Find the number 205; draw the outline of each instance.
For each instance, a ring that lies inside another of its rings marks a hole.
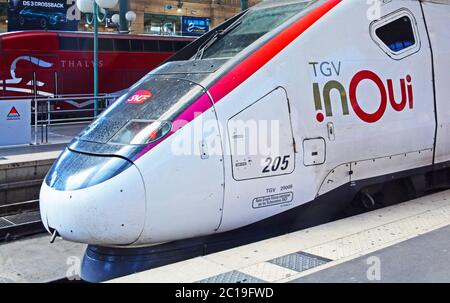
[[[287,169],[289,165],[289,163],[290,155],[287,155],[283,157],[279,156],[274,158],[268,157],[265,161],[266,166],[265,167],[262,172],[265,173],[275,172],[281,169],[283,171]]]

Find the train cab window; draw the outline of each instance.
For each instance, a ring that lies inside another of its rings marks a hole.
[[[275,29],[295,15],[310,8],[316,1],[306,1],[298,3],[292,4],[273,5],[272,1],[266,6],[261,6],[260,8],[249,11],[237,20],[221,33],[215,37],[215,41],[212,41],[206,45],[200,58],[210,59],[215,58],[230,58],[236,55],[261,37]]]
[[[126,39],[114,39],[115,49],[117,51],[122,51],[129,52],[130,50],[130,40]]]
[[[113,39],[104,38],[100,38],[102,39],[99,39],[99,50],[102,51],[114,51]]]
[[[60,50],[78,50],[78,39],[73,37],[59,37],[59,46]]]
[[[403,10],[392,14],[380,19],[380,20],[371,24],[371,33],[374,40],[388,55],[394,59],[401,59],[418,51],[420,47],[416,22],[413,15],[409,11]]]
[[[130,50],[133,52],[142,52],[143,50],[143,41],[141,40],[132,39],[131,41],[130,39]]]
[[[415,39],[411,21],[409,17],[405,16],[400,18],[377,29],[376,30],[376,34],[379,39],[394,52],[398,52],[407,48],[415,44]]]
[[[159,41],[160,49],[161,52],[173,52],[173,45],[172,41],[168,41],[162,40],[164,41]]]
[[[144,40],[143,43],[144,51],[147,52],[158,52],[159,50],[158,41],[156,40]]]

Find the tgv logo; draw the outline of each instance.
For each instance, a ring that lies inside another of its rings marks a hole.
[[[350,98],[350,104],[357,116],[363,121],[369,123],[374,123],[380,120],[383,116],[388,106],[388,102],[395,111],[400,112],[404,110],[407,105],[411,111],[414,106],[412,79],[409,74],[403,79],[399,80],[401,95],[400,101],[396,97],[394,87],[394,81],[387,78],[386,83],[374,72],[367,70],[362,70],[354,75],[350,82],[348,93],[345,87],[339,82],[335,80],[328,81],[322,88],[319,83],[313,83],[313,91],[316,114],[316,121],[323,122],[325,117],[332,117],[333,113],[331,101],[331,93],[335,91],[339,92],[343,115],[350,115],[348,101]],[[360,84],[364,81],[369,81],[375,84],[379,91],[380,95],[380,100],[365,100],[372,102],[379,102],[378,108],[375,112],[371,113],[366,112],[360,105],[360,101],[357,96],[358,90],[361,89]],[[337,65],[333,62],[324,62],[320,63],[316,62],[311,62],[316,78],[319,72],[326,77],[331,77],[334,73],[339,77],[341,68],[341,61]],[[325,116],[323,110],[323,109],[325,109]]]

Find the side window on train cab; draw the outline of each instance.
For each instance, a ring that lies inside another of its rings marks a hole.
[[[417,24],[412,13],[407,10],[400,10],[384,17],[376,21],[371,24],[371,36],[374,41],[387,55],[396,60],[400,60],[413,54],[419,51],[420,47],[420,40],[418,35]]]

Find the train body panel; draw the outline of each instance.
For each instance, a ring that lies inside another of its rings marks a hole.
[[[68,148],[75,152],[124,158],[140,171],[145,185],[145,222],[140,236],[131,246],[186,239],[229,231],[271,219],[329,196],[329,208],[342,207],[342,203],[332,203],[335,192],[347,191],[355,198],[364,183],[364,193],[370,196],[373,185],[382,188],[400,175],[411,177],[416,173],[433,172],[435,164],[449,160],[450,146],[444,135],[449,122],[446,77],[448,40],[435,38],[450,20],[443,18],[450,5],[416,1],[389,1],[374,8],[361,1],[322,0],[309,2],[295,1],[267,1],[234,18],[198,40],[168,63],[150,73],[134,86],[109,109]],[[102,243],[85,236],[66,235],[69,240],[105,245],[115,245],[106,240]],[[51,182],[46,183],[43,200],[57,199],[58,194],[51,194]],[[134,131],[134,138],[115,140],[125,131]],[[58,229],[50,224],[49,229]]]
[[[147,200],[152,202],[147,205],[146,222],[143,233],[136,244],[154,243],[179,239],[181,231],[183,238],[191,238],[215,233],[221,222],[224,199],[224,166],[220,141],[220,134],[215,115],[214,107],[202,114],[202,116],[172,135],[171,140],[167,140],[150,151],[152,157],[141,157],[135,163],[142,173],[146,187]],[[159,218],[165,218],[167,224],[161,225]],[[189,138],[202,138],[193,143]],[[153,161],[156,156],[159,161]]]
[[[236,108],[244,108],[279,85],[286,88],[290,103],[296,153],[295,171],[290,175],[259,180],[237,181],[232,178],[233,168],[227,170],[227,191],[222,230],[231,229],[242,222],[256,222],[269,216],[314,200],[319,193],[323,194],[350,182],[432,164],[435,122],[432,84],[429,80],[431,68],[424,24],[419,22],[418,29],[424,44],[417,53],[402,60],[391,59],[375,42],[367,32],[372,22],[366,18],[367,4],[356,1],[348,1],[341,4],[320,20],[311,29],[300,36],[241,86],[216,105],[221,124],[235,114]],[[382,106],[380,89],[371,79],[381,80],[386,99],[382,117],[374,122],[363,121],[353,110],[350,98],[350,85],[355,75],[368,70],[370,79],[365,79],[356,87],[358,103],[366,113],[373,113]],[[396,102],[400,103],[403,88],[406,103],[408,89],[400,83],[406,84],[407,75],[411,76],[414,102],[412,110],[407,103],[402,111],[393,110],[389,96],[388,80],[392,80],[392,87]],[[271,207],[253,210],[252,201],[261,197],[276,200]],[[389,15],[405,7],[404,3],[394,1],[383,7],[383,13]],[[412,1],[404,12],[420,16],[420,3]],[[318,163],[305,164],[305,158],[317,153]],[[320,93],[316,100],[322,104],[322,110],[317,110],[315,106],[315,85]],[[342,22],[350,9],[355,13],[355,18]],[[278,198],[288,198],[292,203],[278,203]],[[330,95],[330,108],[326,109],[325,100]],[[269,156],[284,158],[288,153]],[[319,146],[309,146],[311,140],[316,141]],[[320,113],[324,116],[323,121],[318,121]],[[333,31],[326,30],[333,23]],[[252,89],[260,86],[264,91]],[[259,170],[265,169],[262,162]],[[234,210],[228,215],[228,208]],[[330,174],[336,168],[336,174]],[[322,45],[326,40],[328,46]]]
[[[436,138],[436,149],[435,162],[438,163],[448,162],[450,159],[450,139],[448,135],[450,128],[450,105],[448,101],[450,98],[450,88],[448,84],[448,78],[450,67],[450,46],[449,42],[450,34],[445,29],[449,22],[450,6],[431,3],[424,3],[423,7],[428,29],[433,53],[434,75],[433,80],[435,84],[436,102],[436,112],[438,124]]]

